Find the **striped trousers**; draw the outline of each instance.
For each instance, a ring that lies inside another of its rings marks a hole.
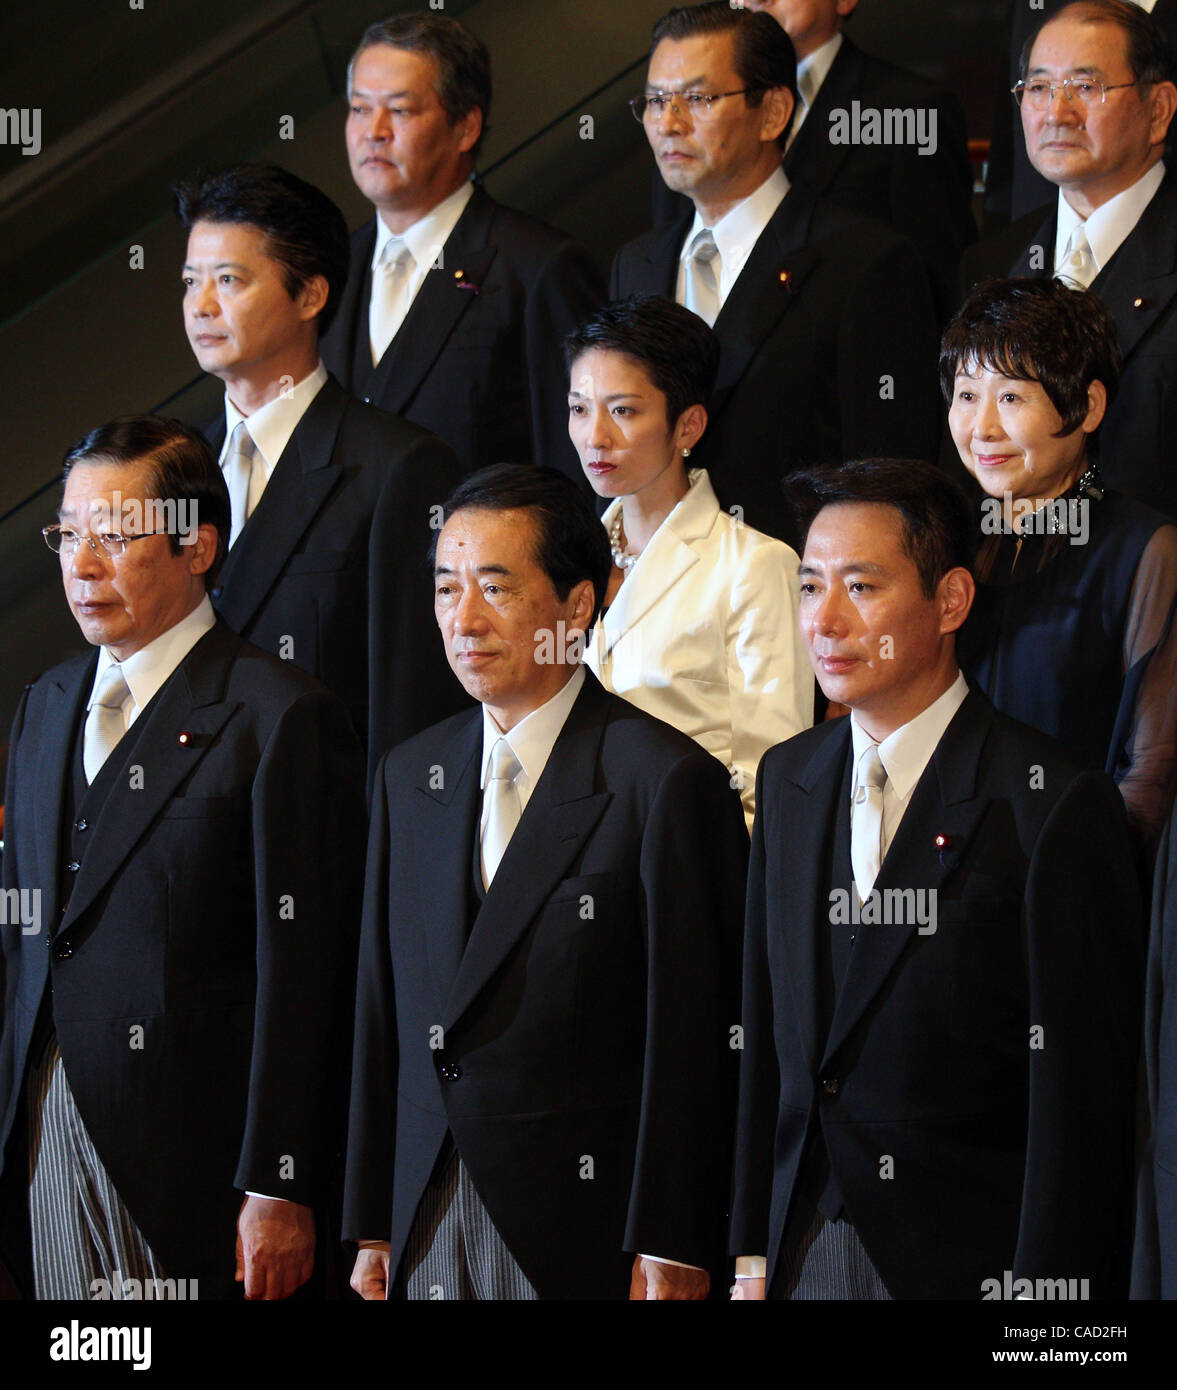
[[[39,1064],[30,1068],[28,1084],[29,1140],[29,1201],[36,1299],[87,1300],[102,1291],[105,1298],[122,1300],[125,1281],[135,1281],[130,1288],[141,1288],[147,1280],[164,1279],[164,1274],[105,1170],[74,1101],[54,1035]]]
[[[504,1243],[455,1149],[440,1172],[427,1185],[410,1232],[402,1264],[405,1295],[409,1300],[537,1300],[538,1296]]]
[[[821,1213],[816,1212],[805,1234],[784,1251],[784,1270],[774,1279],[774,1285],[783,1281],[782,1297],[789,1300],[890,1300],[891,1296],[874,1266],[853,1225],[847,1220],[828,1221]]]

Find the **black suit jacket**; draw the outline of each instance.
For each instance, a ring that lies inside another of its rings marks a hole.
[[[344,1236],[390,1239],[396,1269],[427,1181],[449,1130],[501,1235],[542,1298],[626,1298],[634,1253],[654,1254],[705,1267],[722,1257],[735,1083],[733,1042],[747,834],[724,768],[683,735],[604,691],[587,671],[585,682],[466,939],[480,800],[482,712],[454,717],[394,750],[386,760],[373,806],[360,971]]]
[[[1026,0],[1011,0],[1009,65],[1002,71],[1002,88],[996,93],[985,201],[985,229],[996,228],[1041,206],[1054,193],[1054,186],[1035,170],[1027,154],[1020,113],[1009,90],[1020,78],[1020,55],[1025,42],[1040,24],[1053,17],[1069,0],[1040,0],[1033,6]],[[1168,37],[1170,44],[1177,48],[1177,0],[1157,0],[1151,15]]]
[[[441,506],[462,474],[450,448],[420,428],[351,399],[330,377],[302,416],[258,503],[226,560],[213,602],[230,626],[248,640],[312,673],[342,699],[367,750],[371,769],[388,748],[467,703],[452,678],[434,619],[426,555]],[[224,443],[224,414],[209,434],[215,450]]]
[[[599,271],[586,248],[538,220],[498,204],[478,186],[443,249],[441,266],[431,269],[394,340],[375,368],[370,365],[368,322],[375,220],[364,225],[353,235],[349,275],[337,315],[322,343],[323,360],[349,391],[369,403],[413,421],[451,444],[466,472],[498,462],[536,462],[556,467],[583,483],[582,469],[567,434],[567,380],[562,353],[562,338],[602,303],[603,287]]]
[[[828,722],[770,751],[761,764],[749,881],[742,1020],[744,1027],[732,1247],[737,1254],[767,1254],[771,1281],[808,1143],[820,1134],[849,1217],[893,1297],[979,1299],[988,1278],[1089,1278],[1091,1297],[1123,1296],[1126,1280],[1142,940],[1139,896],[1125,814],[1115,786],[1104,773],[1083,770],[1060,745],[1003,716],[975,691],[966,698],[933,754],[882,864],[875,888],[935,890],[936,931],[921,935],[910,907],[902,924],[858,927],[826,1037],[820,1025],[820,934],[832,931],[826,853],[836,816],[850,813],[840,794],[851,754],[849,719]]]
[[[797,537],[781,491],[781,478],[798,467],[876,455],[933,458],[939,431],[939,403],[935,380],[937,334],[927,275],[914,246],[881,222],[844,210],[794,185],[751,252],[715,323],[722,354],[707,430],[693,457],[708,470],[722,507],[741,507],[744,521],[795,544]],[[674,297],[679,259],[693,213],[672,224],[659,227],[623,247],[613,264],[612,297],[644,292]]]
[[[1113,316],[1123,357],[1123,372],[1119,390],[1098,433],[1100,467],[1109,484],[1173,517],[1177,517],[1177,470],[1172,463],[1177,444],[1177,176],[1170,171],[1130,234],[1090,287]],[[969,249],[962,263],[963,289],[989,277],[1033,275],[1043,279],[1052,272],[1057,221],[1057,197],[1055,202]]]
[[[63,912],[58,887],[70,842],[63,821],[67,778],[96,663],[92,650],[51,670],[25,691],[14,723],[8,775],[3,887],[40,892],[41,931],[25,935],[19,924],[3,927],[5,990],[0,1055],[0,1155],[27,1181],[25,1146],[12,1141],[38,1012],[47,998],[71,1089],[103,1163],[168,1277],[199,1279],[201,1297],[223,1296],[233,1289],[235,1219],[245,1189],[313,1205],[322,1198],[340,1152],[360,896],[364,816],[362,756],[341,704],[310,677],[251,646],[220,623],[194,646],[136,723],[134,747],[111,755],[125,763],[96,824]]]
[[[1147,971],[1145,1035],[1146,1094],[1149,1128],[1140,1171],[1132,1288],[1133,1299],[1177,1299],[1177,985],[1177,816],[1177,812],[1171,818],[1159,850],[1155,880]]]

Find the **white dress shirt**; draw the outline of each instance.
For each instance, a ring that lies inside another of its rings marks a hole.
[[[919,714],[877,744],[880,759],[888,777],[883,796],[883,858],[894,836],[917,785],[949,724],[968,694],[968,686],[962,673],[958,672],[956,679],[942,694]],[[850,719],[855,775],[852,793],[857,790],[856,780],[861,754],[874,741],[858,723],[856,714],[852,711]],[[736,1259],[736,1278],[766,1278],[766,1256],[741,1256]]]
[[[753,821],[756,770],[765,750],[812,725],[813,677],[799,625],[798,556],[789,546],[740,522],[721,509],[705,469],[690,470],[690,489],[655,531],[591,635],[585,659],[606,688],[691,737],[738,776],[748,830]],[[608,531],[622,504],[616,498],[601,518]]]
[[[126,729],[131,726],[199,639],[215,625],[216,618],[210,601],[206,594],[190,614],[121,663],[121,667],[129,692],[122,705]],[[93,703],[94,696],[106,670],[119,661],[104,645],[99,651],[95,677],[87,704],[87,712]]]
[[[320,360],[313,372],[247,417],[240,412],[226,393],[225,400],[226,434],[219,461],[223,469],[227,459],[234,430],[240,422],[245,421],[251,438],[263,464],[264,482],[260,491],[251,486],[251,505],[255,507],[293,433],[305,412],[326,382],[329,374]]]
[[[791,145],[815,101],[842,44],[842,34],[838,32],[797,64],[797,106],[786,144],[786,149]]]
[[[1164,163],[1162,159],[1135,183],[1097,208],[1084,220],[1069,204],[1061,187],[1058,194],[1057,230],[1054,257],[1055,274],[1066,260],[1069,243],[1075,227],[1082,222],[1094,258],[1096,275],[1102,270],[1134,229],[1144,211],[1159,189],[1164,177]]]
[[[413,264],[401,302],[400,322],[407,315],[427,275],[436,262],[473,194],[473,183],[468,180],[400,234],[394,234],[379,215],[376,219],[376,235],[371,266],[375,276],[382,261],[386,244],[397,237],[405,243],[413,257]],[[393,328],[394,339],[398,324]]]
[[[782,167],[778,166],[760,187],[730,210],[711,229],[719,252],[718,297],[721,309],[749,255],[788,192],[790,185]],[[680,304],[685,304],[688,252],[697,234],[707,225],[697,210],[680,253],[674,300]]]

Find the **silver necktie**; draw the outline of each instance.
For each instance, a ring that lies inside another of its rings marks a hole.
[[[710,229],[704,228],[696,236],[689,251],[685,281],[685,306],[707,322],[709,326],[713,326],[720,310],[718,277],[719,259],[719,250]]]
[[[485,793],[487,811],[482,841],[482,873],[484,888],[490,886],[522,813],[519,793],[514,780],[523,769],[505,737],[500,737],[492,749],[490,771]]]
[[[123,707],[130,692],[120,664],[112,664],[104,673],[94,694],[86,719],[83,735],[83,766],[87,784],[92,783],[113,750],[124,736],[127,727]]]
[[[859,761],[858,780],[852,806],[851,835],[851,857],[855,883],[860,899],[865,901],[872,889],[884,854],[883,794],[887,778],[876,744],[871,743],[863,752]]]

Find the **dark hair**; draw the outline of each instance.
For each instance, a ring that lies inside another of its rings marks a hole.
[[[204,436],[178,420],[149,414],[121,416],[90,431],[67,450],[63,462],[63,482],[76,465],[93,463],[127,467],[142,463],[147,468],[146,489],[149,497],[164,502],[193,502],[197,524],[212,524],[217,530],[216,558],[204,576],[207,589],[215,589],[231,533],[231,513],[229,492],[215,455]],[[168,540],[173,555],[181,553],[182,537],[177,529],[168,528]]]
[[[187,232],[199,221],[251,225],[264,234],[267,254],[281,266],[286,290],[293,299],[311,278],[321,274],[328,282],[328,298],[316,322],[321,337],[334,318],[347,277],[350,257],[349,235],[346,220],[337,205],[320,189],[273,163],[248,163],[215,172],[198,174],[194,180],[179,182],[172,188],[177,216]]]
[[[364,32],[349,62],[346,84],[350,95],[355,62],[366,49],[381,44],[428,55],[437,64],[436,92],[451,128],[476,106],[482,113],[482,130],[478,141],[470,152],[475,158],[488,131],[493,91],[490,54],[485,43],[458,21],[435,13],[428,12],[399,15],[371,24]]]
[[[528,510],[536,519],[539,540],[533,558],[550,580],[561,603],[575,585],[586,579],[592,582],[594,593],[593,624],[601,611],[612,563],[610,547],[602,524],[586,494],[564,474],[539,466],[502,463],[486,467],[464,479],[443,505],[443,522],[460,510]],[[435,531],[429,561],[434,564],[439,531]]]
[[[695,403],[706,406],[715,385],[720,355],[719,341],[712,329],[697,315],[675,302],[653,295],[637,295],[608,304],[599,309],[564,338],[565,367],[570,370],[576,359],[589,350],[613,351],[623,355],[644,368],[652,385],[666,397],[668,428],[672,430],[683,412]]]
[[[1137,5],[1120,0],[1077,0],[1054,13],[1043,18],[1026,39],[1019,59],[1019,76],[1025,80],[1034,43],[1046,25],[1064,17],[1071,17],[1087,23],[1108,23],[1117,25],[1125,34],[1127,60],[1134,80],[1144,85],[1151,85],[1171,78],[1174,65],[1174,54],[1166,32],[1152,16]]]
[[[1088,387],[1097,379],[1106,387],[1109,404],[1116,394],[1121,372],[1121,354],[1114,322],[1101,300],[1089,291],[1072,289],[1056,279],[1019,278],[987,281],[977,285],[946,328],[941,342],[939,366],[941,388],[947,402],[953,399],[955,374],[978,365],[1013,380],[1038,381],[1063,422],[1056,438],[1077,430],[1088,410]]]
[[[914,562],[925,598],[932,599],[943,576],[956,566],[972,570],[976,546],[975,510],[959,485],[951,477],[925,461],[876,458],[846,463],[839,467],[808,470],[787,476],[784,486],[799,525],[802,545],[815,518],[822,509],[835,504],[868,503],[891,506],[901,515],[903,551]]]
[[[742,87],[748,89],[745,99],[749,106],[760,106],[766,91],[775,88],[786,88],[796,96],[796,57],[792,42],[784,28],[766,13],[748,11],[741,7],[732,7],[728,0],[710,0],[703,4],[675,7],[653,25],[650,57],[663,39],[676,41],[700,35],[733,33],[733,63]],[[782,149],[793,120],[792,116],[779,138]]]

